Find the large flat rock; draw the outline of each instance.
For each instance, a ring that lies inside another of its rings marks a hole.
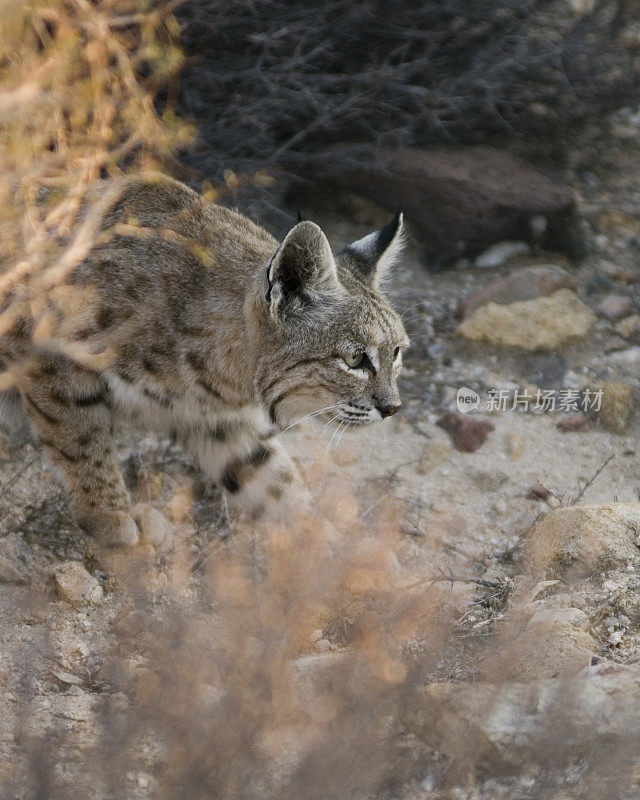
[[[407,704],[403,720],[408,729],[430,745],[439,748],[448,759],[475,758],[477,764],[493,769],[524,769],[528,764],[549,767],[566,765],[586,756],[596,759],[599,753],[617,752],[621,759],[630,746],[635,752],[640,728],[640,687],[638,666],[600,665],[585,669],[578,677],[565,680],[548,679],[529,683],[487,683],[465,684],[438,683],[425,686],[412,696]]]
[[[610,503],[558,508],[550,512],[531,529],[527,541],[527,559],[533,568],[568,581],[576,581],[606,570],[632,563],[640,553],[636,543],[640,534],[640,504],[624,503]]]
[[[568,289],[562,289],[549,296],[502,305],[492,302],[478,308],[458,326],[457,335],[472,341],[483,341],[493,345],[501,345],[529,351],[552,351],[572,341],[586,337],[596,319],[594,312],[580,300],[574,292]]]
[[[335,189],[362,194],[392,212],[401,206],[408,220],[415,225],[423,242],[425,254],[431,265],[445,265],[462,256],[474,257],[494,243],[507,240],[528,242],[550,250],[566,253],[572,260],[580,260],[584,248],[576,214],[573,194],[568,188],[553,183],[523,160],[507,152],[490,147],[470,146],[453,149],[436,148],[425,151],[415,150],[380,155],[375,163],[362,167],[332,172],[329,164],[322,183]]]

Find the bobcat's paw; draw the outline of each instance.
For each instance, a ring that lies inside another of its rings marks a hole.
[[[174,542],[174,528],[159,510],[147,504],[140,503],[133,509],[133,515],[139,529],[140,541],[145,544],[151,544],[159,551],[164,552],[172,550]]]
[[[124,511],[106,515],[99,520],[84,520],[81,524],[103,547],[131,547],[137,545],[140,539],[138,528],[133,518]]]

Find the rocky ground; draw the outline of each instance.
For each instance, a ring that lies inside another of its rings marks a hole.
[[[412,341],[403,376],[404,413],[374,430],[337,432],[309,423],[285,435],[325,513],[343,537],[326,551],[312,548],[298,561],[300,545],[264,547],[261,531],[241,529],[228,519],[217,488],[205,486],[175,446],[143,432],[122,432],[120,455],[134,499],[162,512],[176,527],[174,552],[143,545],[131,556],[102,553],[74,526],[54,475],[24,431],[6,433],[0,447],[0,773],[2,797],[192,797],[375,797],[401,800],[507,798],[633,798],[640,792],[640,593],[640,486],[638,401],[640,397],[640,149],[636,144],[640,117],[621,113],[576,145],[574,161],[554,177],[574,187],[590,255],[576,268],[554,255],[505,246],[475,264],[463,262],[450,271],[430,275],[420,263],[418,245],[411,243],[390,287]],[[317,214],[336,247],[360,236],[385,215],[359,201],[350,215]],[[357,602],[332,609],[329,566],[337,551],[346,563],[354,552]],[[292,674],[283,716],[272,682],[267,719],[256,712],[255,674],[265,681],[265,663]],[[371,618],[382,619],[394,650],[373,669],[357,629]],[[514,392],[535,398],[538,389],[557,404],[553,412],[513,406]],[[257,582],[252,590],[223,565],[237,556],[250,565]],[[293,571],[279,576],[297,588],[289,605],[270,581],[284,559]],[[602,389],[601,409],[557,411],[562,399],[579,403]],[[461,387],[479,394],[480,408],[460,416],[455,401]],[[272,661],[246,654],[280,640],[295,628]],[[398,595],[410,596],[411,625],[401,628],[409,607],[394,607]],[[176,774],[164,767],[168,751],[186,767]],[[363,668],[361,688],[352,691],[354,657]],[[238,644],[231,629],[260,620]],[[213,771],[226,775],[217,790],[201,776]],[[508,405],[497,411],[486,408],[494,390]],[[237,688],[236,705],[224,707],[230,684]],[[386,575],[383,605],[376,577]],[[381,757],[372,742],[391,741]],[[239,766],[233,781],[220,765]],[[354,739],[362,746],[351,759]]]

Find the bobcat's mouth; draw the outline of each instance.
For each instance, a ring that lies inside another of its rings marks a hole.
[[[361,426],[371,424],[381,420],[382,416],[376,408],[351,403],[339,405],[339,413],[336,419],[337,422],[342,422],[352,426]]]

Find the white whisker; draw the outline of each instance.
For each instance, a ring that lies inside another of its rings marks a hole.
[[[325,413],[339,407],[339,404],[333,404],[326,407],[309,413],[301,417],[293,422],[281,431],[279,431],[278,435],[282,434],[303,421],[311,417]]]
[[[324,454],[323,465],[323,477],[326,478],[327,473],[328,461],[330,453],[331,443],[333,439],[340,427],[344,423],[340,422],[339,425],[333,432]],[[337,414],[323,426],[322,432],[323,434],[327,427],[336,419],[340,416],[341,412]]]
[[[425,304],[427,301],[422,300],[410,306],[400,315],[400,320],[404,320],[405,313],[406,314],[413,309]]]
[[[321,433],[323,436],[327,429],[334,421],[340,417],[341,412],[339,412],[339,413],[335,415],[324,424]]]
[[[333,433],[328,445],[328,452],[329,450],[330,452],[333,441],[336,436],[336,435],[342,428],[346,423],[342,421],[340,421],[338,426]]]
[[[336,451],[339,446],[342,437],[346,431],[349,426],[350,425],[346,424],[345,425],[342,431],[340,432],[336,442],[335,447]]]

